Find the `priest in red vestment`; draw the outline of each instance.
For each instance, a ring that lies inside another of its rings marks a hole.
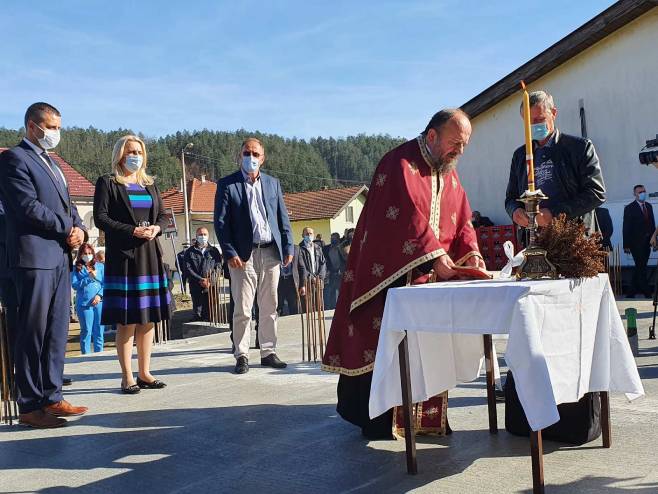
[[[471,209],[455,169],[457,162],[470,138],[471,128],[468,116],[460,110],[447,109],[436,113],[420,136],[397,147],[384,156],[376,168],[366,202],[355,231],[323,360],[323,370],[340,374],[337,411],[346,420],[362,428],[363,435],[370,439],[391,438],[393,428],[393,410],[375,419],[369,419],[368,406],[371,380],[387,288],[427,282],[431,270],[435,279],[446,280],[457,276],[454,265],[465,265],[484,269],[484,262],[479,252],[475,231],[471,223]],[[418,423],[435,432],[446,433],[445,417],[447,393],[425,407],[425,413],[419,409]]]

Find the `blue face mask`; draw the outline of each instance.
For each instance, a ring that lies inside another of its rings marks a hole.
[[[542,141],[548,137],[549,133],[548,127],[545,121],[540,123],[534,124],[531,125],[531,131],[532,139],[538,141]]]
[[[257,171],[259,167],[259,161],[257,157],[251,156],[242,156],[242,166],[243,170],[247,173],[253,173]]]
[[[304,235],[303,238],[304,242],[309,243],[311,242],[311,236],[309,235]]]
[[[125,167],[129,172],[134,173],[138,171],[141,167],[143,163],[143,157],[139,155],[128,155],[125,160]]]
[[[641,203],[642,202],[646,201],[647,194],[645,193],[647,192],[642,192],[638,194],[638,199]]]

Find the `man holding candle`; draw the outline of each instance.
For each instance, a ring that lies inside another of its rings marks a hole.
[[[591,141],[587,139],[562,133],[557,128],[555,123],[558,112],[551,95],[544,91],[534,91],[529,94],[529,118],[531,126],[531,142],[534,161],[534,174],[526,162],[527,153],[525,145],[518,148],[513,155],[505,202],[505,208],[516,225],[528,227],[528,217],[523,203],[518,200],[526,190],[540,189],[548,198],[540,203],[540,213],[537,217],[537,226],[542,227],[548,225],[555,216],[564,213],[570,218],[582,218],[590,233],[597,230],[594,209],[604,203],[606,191],[598,157]],[[534,175],[534,188],[528,179],[530,169],[530,178]],[[523,118],[523,103],[520,111]]]

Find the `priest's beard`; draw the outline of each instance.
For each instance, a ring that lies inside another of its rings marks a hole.
[[[453,157],[447,157],[438,160],[435,164],[435,168],[440,175],[446,175],[456,169],[457,163],[457,159]]]
[[[448,154],[438,158],[432,156],[432,164],[434,169],[442,176],[446,175],[455,170],[458,160],[456,155],[452,154]]]

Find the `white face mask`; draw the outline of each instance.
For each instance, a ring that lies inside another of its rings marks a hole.
[[[259,166],[259,159],[253,156],[243,156],[242,161],[242,166],[243,170],[247,173],[254,173],[258,170]]]
[[[44,129],[39,126],[35,124],[38,128],[44,132],[44,136],[42,138],[38,138],[38,142],[41,147],[45,150],[53,149],[59,144],[60,140],[60,130]]]
[[[143,161],[143,157],[140,155],[128,155],[125,159],[125,167],[129,172],[134,173],[138,171],[142,167]]]
[[[86,255],[82,255],[81,258],[85,263],[88,263],[92,261],[94,257],[90,254],[84,254]]]

